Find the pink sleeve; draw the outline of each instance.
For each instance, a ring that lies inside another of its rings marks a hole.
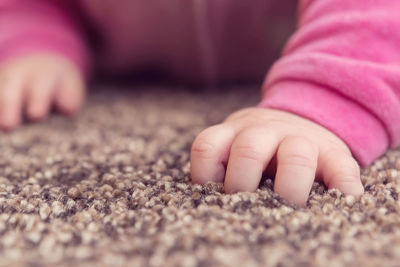
[[[0,0],[0,62],[19,55],[35,52],[54,52],[67,58],[77,65],[80,70],[87,75],[89,68],[89,56],[87,47],[74,13],[70,5],[66,6],[64,1],[58,0]]]
[[[258,106],[279,109],[294,113],[314,121],[330,130],[345,141],[361,165],[367,165],[385,152],[388,148],[397,146],[400,142],[400,18],[400,0],[380,0],[376,1],[356,0],[300,0],[299,11],[298,30],[291,38],[286,46],[282,57],[271,69],[263,86],[263,99]]]

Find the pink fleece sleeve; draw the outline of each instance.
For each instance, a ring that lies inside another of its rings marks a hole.
[[[55,0],[0,0],[0,63],[15,56],[36,52],[52,52],[63,56],[74,62],[84,74],[87,74],[89,67],[89,56],[87,47],[82,35],[71,5],[66,6],[67,1]]]
[[[279,109],[294,113],[314,121],[330,130],[346,142],[361,165],[367,165],[385,152],[388,148],[397,146],[400,142],[400,14],[400,0],[300,0],[299,11],[298,30],[287,43],[281,59],[274,64],[263,85],[263,99],[258,106]]]

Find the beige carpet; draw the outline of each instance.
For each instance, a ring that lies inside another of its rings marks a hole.
[[[255,104],[259,93],[257,88],[237,88],[228,93],[216,92],[194,92],[149,86],[128,90],[116,90],[98,87],[92,91],[88,104],[78,119],[73,121],[57,116],[41,124],[27,125],[10,134],[0,134],[0,266],[58,266],[62,265],[101,266],[305,266],[313,265],[328,266],[391,266],[400,264],[400,202],[398,198],[400,190],[400,152],[392,151],[364,172],[362,177],[367,193],[359,200],[343,196],[337,191],[327,192],[323,186],[315,184],[307,208],[298,209],[285,204],[271,191],[272,180],[267,179],[256,193],[223,194],[221,185],[216,184],[204,186],[192,185],[189,176],[189,150],[194,137],[206,126],[219,122],[228,114],[238,108]]]

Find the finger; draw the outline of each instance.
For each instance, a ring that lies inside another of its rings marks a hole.
[[[21,123],[22,117],[23,93],[25,80],[21,74],[11,74],[1,79],[0,84],[0,128],[3,130],[9,130],[13,129]]]
[[[27,90],[27,97],[26,101],[27,105],[26,110],[26,114],[30,120],[39,120],[44,118],[49,113],[54,96],[55,91],[57,83],[57,76],[50,73],[49,75],[41,73],[38,77],[32,78],[31,84]]]
[[[86,97],[86,93],[84,81],[82,77],[78,74],[73,74],[69,75],[66,75],[61,79],[60,84],[55,97],[55,101],[56,105],[60,112],[71,115],[77,112],[81,108]]]
[[[226,175],[224,186],[225,192],[230,193],[241,191],[255,191],[258,187],[264,170],[275,153],[279,140],[279,139],[266,128],[258,127],[251,127],[244,130],[238,134],[233,142],[230,152]]]
[[[233,128],[226,124],[219,124],[208,128],[199,134],[192,145],[190,158],[191,164],[191,178],[194,183],[203,184],[209,182],[223,182],[225,175],[225,164],[227,160],[231,144],[234,138],[235,133]]]
[[[318,150],[311,142],[304,138],[300,137],[288,137],[283,140],[279,146],[277,154],[277,169],[274,187],[274,191],[289,202],[300,206],[304,206],[308,198],[316,174],[318,154]]]
[[[350,153],[346,151],[338,150],[331,150],[321,155],[320,160],[321,174],[324,182],[330,189],[335,188],[346,194],[359,195],[364,194],[364,189],[360,177],[360,167]]]

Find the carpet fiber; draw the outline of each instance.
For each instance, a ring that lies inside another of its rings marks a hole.
[[[363,172],[362,179],[367,191],[360,199],[342,195],[336,190],[327,191],[322,185],[315,184],[307,206],[303,209],[292,207],[277,197],[271,190],[273,181],[267,178],[255,193],[224,194],[220,184],[194,185],[190,182],[189,151],[194,137],[207,126],[220,122],[226,115],[239,108],[256,104],[259,93],[257,88],[238,88],[227,92],[191,92],[187,90],[146,86],[133,90],[117,90],[109,86],[97,86],[90,94],[89,102],[76,121],[54,115],[43,123],[26,125],[14,132],[0,135],[0,266],[82,265],[137,266],[307,266],[311,265],[334,266],[368,266],[372,265],[391,266],[400,263],[400,201],[398,197],[400,190],[400,151],[391,151]]]

